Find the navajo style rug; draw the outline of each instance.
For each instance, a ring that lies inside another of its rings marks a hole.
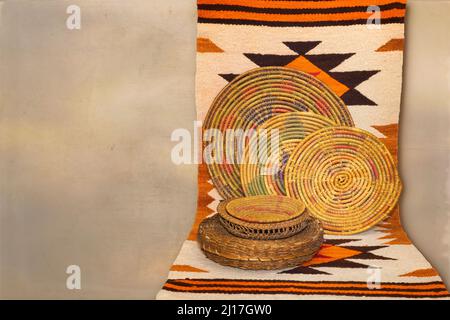
[[[283,66],[309,73],[328,85],[348,106],[356,127],[369,131],[381,139],[397,160],[397,135],[401,90],[404,35],[405,0],[290,0],[282,1],[250,0],[198,0],[198,26],[196,91],[198,120],[203,120],[215,97],[224,86],[238,75],[256,67],[271,66]],[[311,261],[293,268],[273,271],[248,271],[222,266],[207,259],[196,242],[199,223],[206,217],[213,215],[221,198],[212,183],[205,164],[200,164],[198,179],[198,207],[194,225],[171,269],[166,283],[157,296],[158,299],[347,299],[364,297],[369,299],[392,298],[448,298],[449,294],[439,275],[410,241],[401,226],[399,207],[395,208],[388,219],[369,231],[349,236],[326,235],[320,251]]]

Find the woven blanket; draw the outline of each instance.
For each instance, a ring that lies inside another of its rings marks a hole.
[[[198,21],[196,95],[198,121],[203,119],[219,91],[237,76],[256,67],[281,66],[295,69],[311,74],[329,86],[347,105],[356,126],[377,135],[397,160],[397,137],[401,90],[404,32],[405,0],[327,0],[323,1],[207,0],[198,0]],[[317,255],[308,263],[287,269],[271,271],[251,271],[222,266],[207,259],[196,242],[199,223],[206,217],[214,215],[221,197],[213,185],[205,164],[200,164],[198,178],[198,207],[194,225],[169,273],[168,280],[157,296],[158,299],[349,299],[358,298],[379,299],[392,298],[399,299],[448,298],[449,294],[437,272],[409,240],[401,225],[399,206],[395,208],[388,218],[370,230],[354,235],[325,235],[325,241]]]

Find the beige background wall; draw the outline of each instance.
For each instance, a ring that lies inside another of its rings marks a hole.
[[[148,1],[3,1],[0,5],[0,298],[153,298],[165,279],[168,270],[190,228],[194,216],[196,201],[196,166],[175,166],[170,160],[171,132],[177,128],[191,128],[195,115],[194,92],[195,50],[195,2],[182,0]],[[409,0],[404,95],[401,117],[401,174],[406,186],[401,201],[404,224],[414,242],[450,284],[449,180],[450,44],[448,40],[450,1],[417,1]],[[82,272],[82,290],[66,290],[66,266],[78,264]],[[82,9],[81,29],[71,31],[66,28],[66,6],[77,3]]]

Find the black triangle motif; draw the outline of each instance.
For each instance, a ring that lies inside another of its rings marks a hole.
[[[341,260],[330,261],[332,262],[326,262],[322,264],[313,265],[315,266],[313,267],[323,267],[342,268],[367,268],[368,266],[364,264],[359,263],[344,259],[339,259]],[[351,257],[347,259],[351,259],[355,257]]]
[[[350,259],[379,260],[395,260],[397,259],[382,256],[372,253],[372,251],[388,247],[386,246],[347,246],[345,247],[351,250],[353,250],[360,251],[361,253],[350,258]]]
[[[336,67],[349,58],[355,54],[353,53],[347,53],[345,54],[327,54],[311,55],[307,55],[305,56],[308,60],[321,69],[327,72],[328,72]]]
[[[294,51],[300,55],[304,55],[311,50],[317,46],[322,42],[320,41],[304,41],[300,42],[283,42],[288,48]]]
[[[376,106],[377,104],[373,101],[368,98],[355,89],[351,89],[344,93],[341,97],[341,98],[347,106],[348,105],[369,105]]]
[[[365,71],[356,71],[334,72],[329,72],[328,74],[332,77],[348,87],[348,88],[352,89],[356,87],[361,83],[367,80],[371,77],[381,71],[379,70],[369,70]]]
[[[295,55],[284,55],[262,54],[257,54],[245,53],[244,55],[249,59],[256,64],[261,67],[274,66],[284,66],[288,64],[292,61],[298,57]]]
[[[352,250],[359,251],[364,253],[371,252],[375,250],[386,248],[389,246],[384,245],[380,245],[378,246],[344,246],[347,248]]]
[[[340,245],[346,243],[347,243],[355,241],[359,241],[362,239],[329,239],[329,238],[324,240],[324,244],[337,245],[335,246]]]
[[[288,270],[283,271],[278,274],[320,274],[329,275],[329,273],[322,271],[320,271],[310,267],[298,266],[300,267],[298,267]]]
[[[237,74],[219,74],[219,76],[220,76],[227,81],[230,82],[236,78],[236,77],[240,75]]]
[[[352,259],[371,260],[398,260],[396,259],[382,256],[374,254],[375,253],[365,252],[351,258]]]

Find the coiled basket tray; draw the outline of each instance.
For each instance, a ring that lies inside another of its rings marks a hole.
[[[266,270],[281,269],[296,266],[311,259],[317,252],[320,248],[323,242],[323,230],[321,224],[317,219],[310,217],[306,220],[306,225],[303,231],[295,235],[285,239],[269,240],[263,241],[239,238],[229,233],[220,223],[218,214],[206,219],[199,225],[198,241],[202,250],[208,258],[222,265],[244,269],[259,270]]]

